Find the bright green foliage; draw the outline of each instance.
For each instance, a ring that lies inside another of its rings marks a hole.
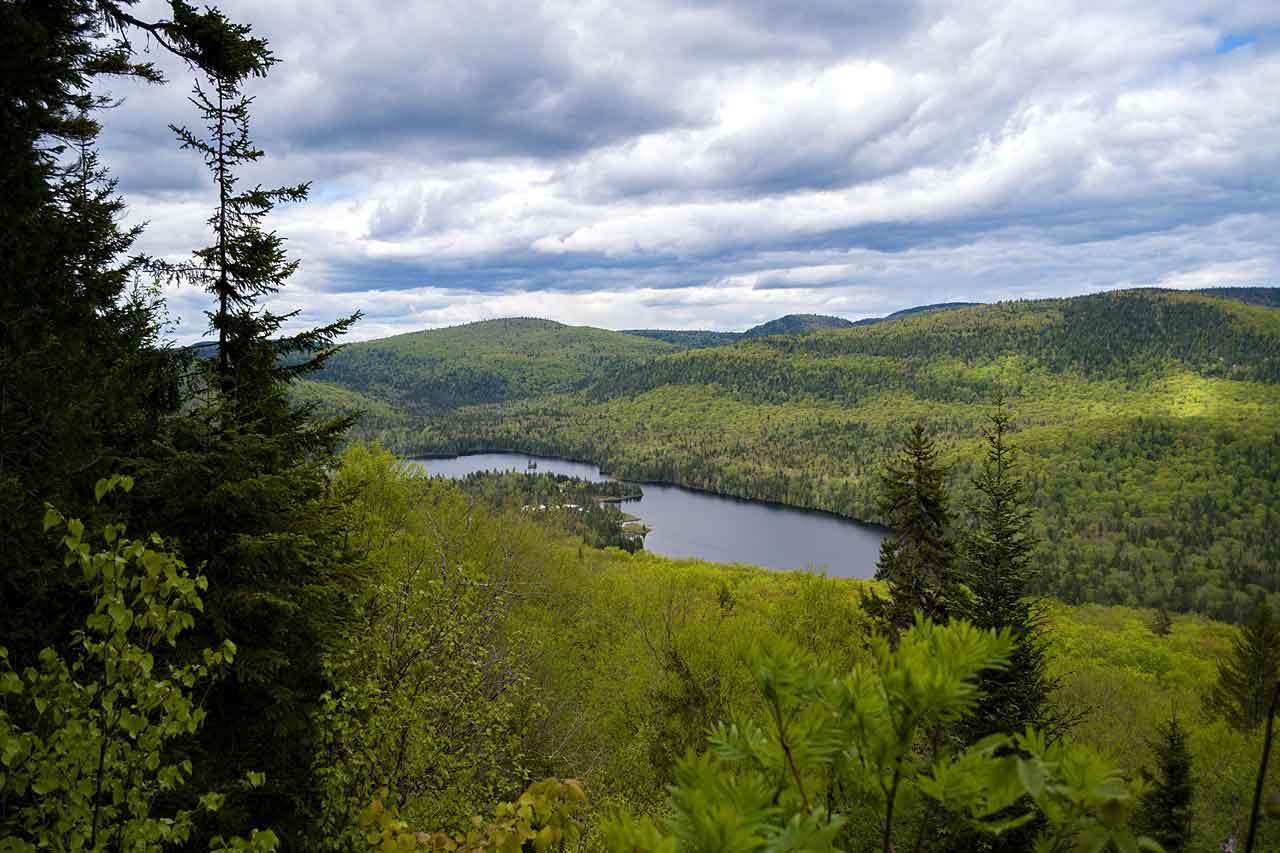
[[[1144,832],[1157,840],[1168,853],[1181,853],[1191,849],[1193,804],[1196,784],[1192,772],[1192,756],[1187,734],[1175,716],[1158,726],[1155,740],[1151,740],[1151,747],[1156,759],[1157,770],[1154,774],[1143,772],[1150,782],[1150,789],[1143,795],[1136,823]]]
[[[1054,853],[1058,851],[1159,850],[1159,845],[1132,829],[1133,813],[1144,790],[1141,783],[1128,783],[1125,774],[1098,750],[1072,741],[1052,740],[1029,728],[1023,735],[1012,738],[993,736],[969,749],[951,763],[940,765],[923,788],[927,794],[949,809],[969,816],[969,828],[981,831],[1015,830],[1034,814],[1043,820],[1044,828],[1034,842],[1035,853]],[[1035,811],[1012,819],[1007,814],[1029,800]]]
[[[873,660],[842,677],[785,645],[764,648],[754,660],[757,683],[765,703],[765,722],[747,721],[716,727],[710,753],[682,760],[665,819],[619,817],[607,827],[612,849],[689,851],[828,850],[848,845],[860,821],[873,820],[877,847],[888,853],[923,829],[926,811],[940,805],[983,832],[999,833],[1020,825],[1034,815],[1009,811],[1029,799],[1047,823],[1038,851],[1101,850],[1109,841],[1123,850],[1139,849],[1126,824],[1135,797],[1121,774],[1093,751],[1077,745],[1050,745],[1032,730],[1019,737],[996,736],[957,754],[940,749],[931,733],[971,711],[979,694],[973,680],[981,670],[1005,665],[1012,644],[1008,636],[981,631],[959,620],[943,627],[922,620],[903,635],[895,649],[883,638],[873,639]]]
[[[506,449],[589,460],[628,480],[667,482],[878,520],[879,476],[900,443],[902,424],[922,419],[955,461],[956,500],[968,500],[985,451],[980,437],[993,392],[1002,387],[1019,413],[1019,455],[1032,513],[1036,589],[1073,602],[1100,602],[1195,611],[1234,621],[1248,618],[1260,593],[1280,591],[1280,369],[1280,310],[1195,294],[1145,290],[961,308],[800,337],[778,336],[665,355],[635,366],[585,377],[586,390],[480,406],[487,398],[456,394],[472,403],[413,426],[389,425],[380,438],[399,453]],[[832,566],[832,573],[863,575],[870,566]],[[411,396],[407,373],[396,392]],[[359,386],[373,397],[394,402],[371,387]]]
[[[1194,615],[1175,615],[1168,636],[1154,635],[1147,626],[1151,612],[1112,606],[1068,606],[1049,601],[1047,612],[1051,672],[1062,684],[1054,695],[1054,706],[1066,709],[1078,718],[1070,736],[1096,748],[1133,772],[1153,764],[1151,741],[1173,709],[1198,708],[1207,685],[1213,684],[1219,663],[1230,654],[1235,628]],[[1261,732],[1241,732],[1215,716],[1179,712],[1179,723],[1186,733],[1197,780],[1190,850],[1216,850],[1229,835],[1242,842],[1262,746]],[[1280,823],[1263,821],[1260,849],[1280,849]],[[1280,790],[1280,770],[1273,762],[1268,772],[1267,791]]]
[[[173,747],[198,731],[206,716],[192,697],[234,660],[235,646],[228,641],[202,651],[193,662],[180,662],[175,651],[179,636],[193,627],[207,582],[203,575],[192,575],[157,535],[140,541],[127,538],[123,524],[105,524],[96,550],[79,519],[67,519],[50,507],[44,521],[45,530],[61,530],[65,566],[76,574],[94,605],[83,630],[75,632],[69,659],[52,648],[43,649],[34,665],[24,666],[0,649],[0,851],[158,849],[186,844],[199,811],[216,811],[223,799],[217,793],[202,796],[198,808],[163,813],[158,801],[173,798],[190,780],[193,764]],[[275,835],[265,830],[235,849],[274,851]],[[129,477],[99,481],[95,497],[133,488]]]
[[[1246,731],[1254,730],[1265,720],[1272,692],[1280,675],[1280,625],[1274,621],[1270,607],[1263,605],[1258,608],[1250,622],[1241,627],[1232,641],[1231,655],[1219,665],[1217,679],[1206,698],[1205,705],[1208,710],[1219,715],[1234,727]]]
[[[705,718],[767,721],[762,697],[743,659],[754,642],[790,641],[839,674],[869,663],[866,617],[859,608],[867,583],[800,572],[782,572],[586,547],[522,513],[502,513],[477,505],[460,514],[461,487],[453,483],[420,484],[410,478],[370,477],[341,473],[341,482],[367,483],[386,494],[351,504],[359,510],[351,535],[369,525],[375,542],[396,525],[380,520],[383,507],[411,506],[422,518],[412,523],[452,553],[473,553],[488,576],[510,577],[510,609],[494,640],[518,648],[529,677],[514,695],[520,744],[500,760],[535,777],[582,778],[596,808],[587,822],[589,846],[603,844],[602,817],[618,807],[659,818],[667,800],[663,786],[674,780],[674,766],[659,774],[653,759],[665,759],[668,741],[705,750]],[[1150,611],[1094,605],[1070,606],[1049,600],[1045,603],[1051,675],[1062,682],[1049,707],[1082,716],[1071,736],[1131,771],[1151,762],[1147,740],[1172,707],[1192,707],[1230,647],[1232,627],[1199,616],[1176,614],[1168,636],[1155,636],[1146,626]],[[1261,740],[1195,715],[1185,719],[1198,780],[1193,849],[1214,849],[1246,817]],[[489,796],[441,793],[434,801],[458,816],[489,810],[489,803],[516,797],[526,780],[513,778]],[[850,809],[844,849],[861,850],[876,845],[874,814]],[[465,819],[414,819],[414,827],[466,829]],[[687,666],[689,679],[665,664],[664,650],[672,648]],[[917,814],[905,808],[903,847],[913,843]],[[928,849],[958,836],[942,821]],[[1267,791],[1280,784],[1280,767],[1273,761]],[[1267,821],[1262,845],[1279,843]]]
[[[946,621],[960,603],[956,562],[956,550],[946,483],[948,471],[939,461],[937,451],[923,424],[917,421],[907,436],[896,461],[887,465],[882,480],[881,514],[894,533],[882,542],[875,578],[888,584],[888,600],[873,595],[867,600],[867,609],[888,629],[903,630],[910,626],[916,611],[935,621]]]
[[[513,596],[513,566],[506,537],[480,513],[473,512],[453,487],[411,476],[391,455],[355,448],[344,455],[338,486],[354,497],[355,548],[372,567],[354,610],[326,658],[326,673],[334,686],[323,702],[318,723],[322,736],[315,769],[324,789],[324,838],[336,849],[346,850],[361,831],[355,819],[381,789],[384,801],[417,826],[460,825],[476,807],[494,802],[524,780],[518,729],[522,695],[528,676],[524,656],[531,650],[506,623]]]
[[[550,778],[530,785],[515,801],[501,803],[495,808],[492,818],[471,817],[473,829],[463,832],[414,832],[400,816],[397,809],[384,805],[385,793],[362,812],[360,822],[363,843],[370,849],[387,853],[425,849],[435,851],[518,853],[522,851],[563,851],[575,847],[582,835],[582,817],[587,805],[587,797],[580,783],[575,779],[561,780]]]

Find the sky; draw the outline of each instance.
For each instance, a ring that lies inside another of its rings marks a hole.
[[[296,329],[363,310],[352,339],[363,339],[496,317],[533,316],[608,328],[742,329],[787,313],[822,313],[857,319],[926,303],[1054,297],[1136,286],[1191,287],[1280,283],[1280,4],[1271,2],[915,2],[911,0],[734,0],[570,2],[227,0],[216,5],[266,38],[281,61],[266,79],[252,82],[254,139],[267,154],[243,179],[268,186],[311,181],[310,200],[276,209],[269,220],[302,266],[269,307],[299,312]],[[164,87],[117,81],[110,92],[124,102],[104,117],[103,153],[136,222],[148,222],[139,250],[180,261],[205,242],[214,189],[197,156],[179,149],[167,125],[199,125],[188,97],[193,72],[151,48],[170,80]],[[195,287],[166,287],[173,339],[186,342],[205,334],[208,297]],[[165,4],[143,0],[135,14],[162,17]]]

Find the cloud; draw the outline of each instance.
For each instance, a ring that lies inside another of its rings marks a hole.
[[[1280,255],[1271,237],[1280,223],[1280,103],[1280,9],[1272,3],[1116,3],[874,2],[544,2],[340,3],[315,0],[258,4],[235,0],[225,10],[267,36],[283,62],[266,81],[252,84],[258,140],[269,154],[245,179],[271,184],[313,179],[313,201],[280,210],[273,221],[304,266],[276,303],[317,321],[366,306],[363,336],[515,312],[604,325],[741,328],[790,310],[866,316],[939,300],[1061,295],[1129,285],[1275,281]],[[198,121],[183,99],[190,74],[168,60],[170,86],[121,89],[129,100],[108,116],[103,150],[131,204],[131,219],[151,221],[144,249],[180,258],[199,242],[212,197],[197,159],[176,149],[164,124]],[[198,336],[201,293],[172,293],[181,337]]]

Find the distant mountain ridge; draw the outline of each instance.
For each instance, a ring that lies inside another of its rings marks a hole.
[[[741,337],[746,339],[779,335],[800,335],[832,329],[847,328],[855,324],[851,321],[835,316],[811,314],[790,314],[756,326],[742,333]]]
[[[1280,286],[1254,286],[1252,287],[1217,287],[1200,289],[1194,292],[1212,296],[1235,300],[1249,304],[1280,308]]]
[[[879,322],[913,316],[920,314],[979,306],[987,303],[955,301],[951,302],[937,303],[907,308],[892,313],[883,318],[860,321],[866,323]]]
[[[744,339],[781,335],[803,335],[826,330],[868,325],[928,312],[975,306],[984,303],[970,302],[948,302],[906,308],[883,317],[865,318],[855,321],[831,315],[805,314],[789,314],[755,326],[743,332],[705,330],[623,329],[624,334],[659,340],[690,349],[718,346]]]

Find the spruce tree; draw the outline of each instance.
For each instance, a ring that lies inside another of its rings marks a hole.
[[[1042,606],[1025,597],[1035,574],[1030,560],[1035,541],[1029,529],[1031,512],[1024,499],[1024,482],[1017,469],[1017,451],[1009,442],[1011,416],[999,394],[984,432],[985,456],[980,474],[972,481],[977,498],[969,504],[970,524],[962,540],[961,575],[966,588],[963,616],[980,628],[1009,631],[1015,643],[1009,666],[1002,671],[985,673],[978,679],[982,697],[977,709],[963,724],[965,738],[970,743],[999,731],[1022,731],[1028,726],[1044,727],[1049,695],[1055,685],[1048,672]]]
[[[166,20],[147,21],[130,14],[131,0],[50,0],[46,2],[0,2],[0,402],[0,642],[17,655],[64,643],[67,628],[82,622],[77,593],[60,563],[51,566],[39,522],[45,500],[91,519],[94,509],[82,498],[105,473],[131,469],[144,477],[120,514],[180,540],[191,565],[204,564],[217,585],[207,599],[210,618],[192,646],[233,637],[251,652],[237,660],[237,675],[210,696],[211,721],[201,739],[217,789],[229,790],[248,768],[272,772],[276,803],[250,803],[254,813],[298,814],[312,757],[306,735],[307,706],[324,687],[317,668],[325,625],[342,607],[345,565],[336,530],[341,518],[330,498],[323,468],[344,424],[315,424],[286,398],[288,379],[321,363],[347,321],[290,337],[278,334],[290,318],[253,310],[253,303],[279,286],[293,269],[284,258],[282,241],[256,226],[274,201],[301,195],[293,190],[235,192],[234,182],[222,179],[217,259],[207,253],[182,272],[222,288],[214,325],[224,343],[215,372],[180,376],[181,361],[159,344],[156,302],[131,288],[146,267],[125,257],[137,232],[118,227],[122,204],[94,152],[100,110],[113,100],[94,88],[103,75],[162,80],[151,64],[135,62],[129,35],[139,33],[216,81],[215,94],[234,92],[236,82],[265,71],[273,61],[265,42],[215,11],[171,0]],[[223,114],[221,177],[230,178],[236,121],[247,120],[247,103]],[[237,802],[222,812],[236,822]]]
[[[118,225],[123,205],[95,154],[100,112],[113,100],[95,88],[104,77],[129,77],[158,82],[161,76],[148,64],[134,62],[127,44],[109,36],[113,22],[93,0],[0,3],[0,555],[0,642],[19,652],[39,649],[81,622],[80,601],[57,566],[52,564],[39,522],[46,500],[91,519],[96,509],[87,499],[96,480],[119,468],[120,460],[147,437],[161,389],[171,377],[156,346],[157,308],[148,296],[134,297],[131,286],[137,267],[126,256],[138,232]]]
[[[1206,710],[1220,716],[1235,728],[1248,732],[1256,729],[1266,718],[1271,694],[1280,675],[1280,626],[1275,623],[1269,607],[1260,603],[1250,622],[1238,629],[1232,641],[1232,653],[1219,664],[1216,682],[1205,699]]]
[[[1156,773],[1143,772],[1151,786],[1142,798],[1135,822],[1138,830],[1158,841],[1167,853],[1181,853],[1189,848],[1191,837],[1192,804],[1194,796],[1194,779],[1192,773],[1192,757],[1186,733],[1175,717],[1157,725],[1157,738],[1148,743],[1156,758]]]
[[[960,540],[959,575],[965,589],[959,605],[962,616],[979,628],[1008,632],[1013,643],[1007,668],[982,672],[977,679],[979,698],[973,710],[960,720],[949,736],[967,746],[995,733],[1025,731],[1029,726],[1060,734],[1064,723],[1049,710],[1048,696],[1055,686],[1047,667],[1047,642],[1043,633],[1043,608],[1025,596],[1034,574],[1030,556],[1036,542],[1029,529],[1031,515],[1024,496],[1025,484],[1017,469],[1017,451],[1009,441],[1011,417],[1001,394],[997,394],[983,435],[985,451],[979,475],[972,479],[975,497],[967,504],[968,525]],[[1030,848],[1041,827],[1033,822],[993,837],[984,837],[961,825],[947,834],[943,850],[1016,853]]]
[[[914,623],[917,611],[936,622],[944,622],[953,614],[958,591],[956,580],[956,553],[947,488],[948,469],[939,462],[937,451],[922,423],[917,422],[908,434],[896,460],[888,465],[882,476],[881,518],[894,532],[882,542],[875,579],[888,584],[888,599],[873,594],[864,602],[868,611],[890,634],[906,630]]]
[[[201,286],[210,294],[209,327],[218,340],[214,357],[197,364],[190,384],[195,395],[183,417],[171,418],[156,452],[140,461],[139,488],[147,502],[145,524],[181,535],[184,559],[204,566],[209,583],[205,642],[226,636],[239,648],[233,673],[209,694],[209,720],[202,732],[195,763],[208,773],[198,784],[226,791],[248,771],[266,772],[266,786],[234,797],[220,815],[221,830],[248,822],[272,826],[294,845],[303,845],[317,794],[311,768],[316,749],[312,713],[327,685],[319,663],[326,644],[347,611],[354,564],[343,543],[344,512],[332,495],[326,469],[350,419],[315,420],[311,409],[291,402],[288,386],[296,376],[320,367],[356,316],[296,334],[284,333],[296,313],[276,314],[260,304],[281,289],[299,265],[285,253],[284,238],[264,226],[275,203],[304,199],[307,186],[240,188],[238,171],[264,155],[250,140],[250,100],[242,89],[247,78],[264,75],[276,61],[263,44],[260,49],[227,48],[219,73],[195,87],[193,101],[205,120],[207,134],[175,126],[181,145],[203,156],[219,198],[209,221],[212,241],[194,252],[192,262],[169,270],[180,281]],[[233,44],[256,46],[247,28],[220,20]]]

